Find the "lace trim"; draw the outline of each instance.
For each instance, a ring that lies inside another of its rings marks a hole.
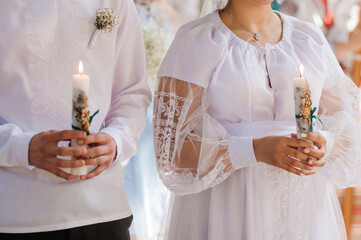
[[[168,187],[171,190],[175,188],[173,182],[176,182],[176,179],[182,179],[183,184],[190,184],[193,180],[194,176],[192,173],[195,169],[180,169],[175,166],[173,162],[168,160],[172,159],[175,152],[177,128],[180,126],[179,123],[184,122],[186,116],[185,112],[187,112],[193,100],[178,96],[174,93],[168,93],[156,91],[154,95],[154,113],[153,117],[154,133],[154,147],[158,170],[159,168],[161,177],[164,181],[169,183]],[[173,176],[174,173],[177,176]]]
[[[226,156],[224,156],[220,159],[217,159],[217,162],[214,168],[210,172],[203,176],[196,175],[198,169],[186,168],[179,168],[174,164],[173,159],[174,154],[177,152],[178,140],[182,128],[190,107],[192,103],[192,99],[178,96],[174,93],[159,92],[156,90],[154,98],[154,113],[153,117],[154,133],[154,146],[158,169],[161,178],[166,186],[172,191],[178,191],[182,189],[186,192],[188,192],[196,180],[197,181],[206,188],[219,184],[229,177],[234,171],[233,170],[226,172],[223,170],[227,167],[223,161]]]
[[[309,180],[292,174],[278,168],[265,164],[259,165],[264,177],[264,193],[268,200],[264,202],[266,211],[264,215],[272,218],[272,226],[268,230],[270,235],[270,239],[275,239],[286,240],[290,239],[289,233],[292,228],[292,239],[302,240],[306,240],[307,230],[305,219],[307,219],[309,201],[306,197],[305,190]]]
[[[359,173],[361,169],[360,156],[359,150],[361,143],[359,139],[359,133],[361,130],[360,122],[361,118],[360,99],[360,91],[346,75],[345,78],[337,82],[335,86],[330,89],[327,89],[327,94],[324,95],[323,102],[320,106],[321,112],[321,119],[324,119],[324,124],[329,136],[333,139],[333,146],[327,154],[325,167],[320,169],[323,174],[324,174],[339,187],[346,187],[359,185],[361,181]]]

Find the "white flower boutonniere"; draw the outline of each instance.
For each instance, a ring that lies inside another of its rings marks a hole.
[[[90,41],[88,45],[90,49],[94,46],[99,33],[102,29],[106,33],[108,33],[112,31],[114,26],[118,24],[119,24],[119,17],[115,15],[115,12],[113,8],[104,8],[103,10],[99,9],[100,10],[97,10],[95,19],[94,23],[97,29],[94,32]]]

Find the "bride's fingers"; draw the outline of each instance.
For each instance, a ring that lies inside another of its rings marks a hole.
[[[301,152],[296,149],[290,148],[288,148],[285,152],[286,155],[291,157],[294,158],[304,161],[307,161],[309,158],[310,157],[306,154]]]
[[[287,164],[282,162],[283,163],[280,163],[279,167],[282,169],[297,175],[301,176],[305,176],[305,173],[302,171],[298,169],[294,168],[291,166]]]
[[[326,163],[327,162],[323,159],[312,159],[308,161],[310,165],[310,162],[312,162],[312,165],[316,167],[323,167]]]
[[[301,135],[304,140],[308,140],[314,142],[314,146],[315,144],[318,148],[322,148],[322,146],[326,145],[327,141],[325,137],[319,134],[309,133],[305,133]]]
[[[312,175],[316,172],[304,172],[289,165],[283,162],[281,162],[279,166],[282,169],[294,174],[301,176],[310,175]]]
[[[312,142],[306,141],[303,139],[291,138],[287,138],[287,144],[289,147],[306,148],[314,148],[314,144],[310,143]]]
[[[299,161],[293,158],[291,158],[287,156],[288,157],[286,157],[282,160],[287,164],[293,167],[300,168],[302,170],[308,170],[306,171],[314,170],[314,167],[310,165]]]
[[[314,149],[307,148],[303,150],[304,153],[308,155],[317,159],[320,159],[324,157],[325,153],[325,151],[321,149],[321,150],[314,148],[316,149]]]

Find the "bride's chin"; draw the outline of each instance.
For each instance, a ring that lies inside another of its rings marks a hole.
[[[270,4],[274,1],[272,0],[231,0],[234,1],[246,1],[250,2],[254,4],[263,5]]]
[[[273,1],[274,0],[251,0],[254,2],[261,5],[271,4]]]

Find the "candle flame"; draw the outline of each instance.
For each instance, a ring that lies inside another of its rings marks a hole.
[[[82,75],[83,75],[83,64],[81,60],[79,63],[79,74]]]
[[[300,77],[303,77],[304,73],[304,66],[305,65],[301,64],[299,69],[300,73]]]

